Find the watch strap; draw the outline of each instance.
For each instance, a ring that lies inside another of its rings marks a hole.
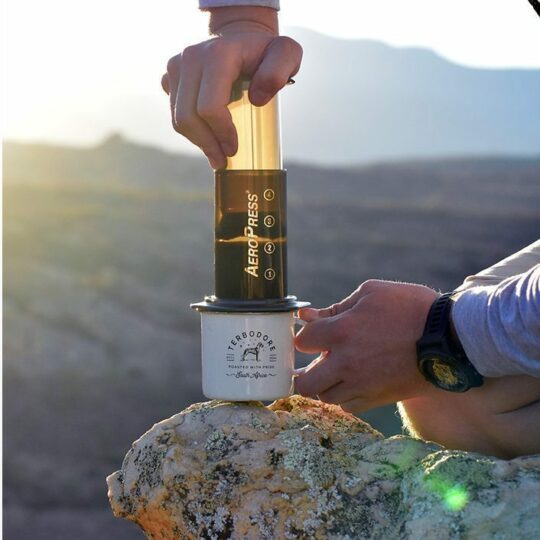
[[[437,344],[444,340],[450,321],[450,305],[452,294],[450,291],[441,295],[432,305],[428,314],[422,340],[426,345],[430,343]]]
[[[468,358],[459,340],[450,332],[451,322],[450,317],[454,293],[448,292],[440,296],[432,305],[428,314],[422,338],[417,342],[418,364],[419,369],[426,379],[437,387],[454,392],[461,392],[483,384],[483,377],[478,372]],[[441,375],[445,375],[442,380]]]

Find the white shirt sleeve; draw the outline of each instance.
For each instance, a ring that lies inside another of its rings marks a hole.
[[[469,359],[480,373],[487,377],[495,377],[519,374],[524,374],[540,378],[540,242],[536,242],[527,248],[474,276],[470,276],[457,291],[461,292],[456,301],[452,313],[452,320],[458,336]]]
[[[255,6],[266,7],[278,10],[280,9],[279,0],[199,0],[199,8],[205,10],[218,7],[243,6]]]

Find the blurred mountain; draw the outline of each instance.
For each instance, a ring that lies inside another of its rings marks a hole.
[[[295,38],[304,46],[304,57],[300,72],[295,77],[297,84],[282,90],[284,151],[287,159],[325,166],[362,164],[379,161],[456,156],[511,155],[521,156],[540,153],[540,69],[479,69],[455,64],[427,49],[395,47],[369,40],[342,40],[299,28],[287,28],[283,31]],[[107,133],[118,131],[135,140],[176,151],[194,152],[193,145],[171,129],[168,100],[158,84],[167,58],[160,58],[153,61],[126,65],[122,68],[131,80],[140,80],[141,84],[133,84],[118,93],[105,87],[93,97],[59,104],[41,117],[17,128],[18,134],[58,141],[94,142]],[[478,40],[483,38],[479,28]]]
[[[71,182],[76,185],[123,182],[133,186],[144,186],[160,189],[167,186],[174,186],[180,178],[190,179],[189,183],[183,182],[182,189],[200,185],[199,181],[208,176],[208,168],[200,158],[169,153],[152,147],[127,141],[119,134],[115,133],[108,136],[99,146],[86,148],[58,146],[43,144],[24,144],[8,142],[4,144],[4,169],[7,181],[35,179],[39,183]]]
[[[303,45],[304,51],[302,67],[296,78],[297,85],[283,90],[284,146],[290,158],[308,162],[328,164],[347,164],[389,159],[456,155],[523,154],[540,152],[540,70],[475,69],[453,64],[429,50],[416,48],[395,48],[379,42],[362,40],[342,40],[322,35],[305,29],[294,28],[288,33]]]
[[[284,31],[302,44],[304,51],[302,66],[295,78],[297,84],[282,90],[283,139],[285,155],[290,160],[326,166],[363,164],[375,161],[434,158],[453,156],[515,155],[519,157],[540,153],[540,69],[488,69],[467,67],[450,62],[429,49],[393,47],[380,42],[365,40],[342,40],[301,28],[289,28]],[[176,150],[189,148],[190,144],[171,129],[166,97],[157,93],[150,95],[135,95],[121,101],[107,100],[99,105],[107,122],[101,129],[116,129],[138,140]]]
[[[83,149],[9,143],[4,144],[4,457],[5,532],[10,538],[49,539],[139,538],[136,530],[113,519],[105,497],[104,476],[117,468],[130,443],[156,421],[176,413],[193,401],[201,400],[199,317],[188,305],[212,291],[213,177],[203,160],[132,143],[115,134],[96,147]],[[320,307],[342,298],[368,277],[418,282],[445,290],[455,287],[463,278],[537,239],[540,231],[540,157],[524,159],[502,157],[399,162],[352,168],[320,168],[299,163],[288,163],[289,216],[288,223],[290,292]],[[361,415],[387,434],[400,432],[392,406]]]

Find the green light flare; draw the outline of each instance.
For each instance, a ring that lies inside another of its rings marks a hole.
[[[464,508],[467,503],[469,499],[467,491],[461,486],[457,485],[447,489],[443,496],[444,502],[446,506],[449,510],[455,511],[459,511]]]

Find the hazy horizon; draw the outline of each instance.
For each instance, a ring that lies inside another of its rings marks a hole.
[[[297,27],[294,35],[304,46],[304,60],[294,86],[285,88],[281,93],[283,153],[288,160],[322,165],[353,166],[362,164],[415,159],[504,155],[528,156],[540,153],[540,126],[537,121],[540,116],[540,69],[477,69],[453,63],[431,50],[417,47],[395,47],[370,39],[339,39]],[[153,92],[100,93],[83,102],[63,102],[61,114],[55,115],[54,110],[42,111],[42,116],[24,124],[24,132],[5,130],[6,139],[59,145],[96,146],[112,133],[119,133],[131,141],[189,155],[200,155],[200,151],[171,128],[168,99],[159,87],[159,75],[156,71]]]
[[[168,58],[188,45],[208,38],[207,16],[197,10],[197,0],[163,0],[153,5],[134,5],[126,0],[118,0],[113,3],[97,0],[84,9],[66,0],[52,0],[44,4],[34,0],[7,0],[3,24],[4,64],[2,85],[5,91],[3,122],[4,138],[70,144],[95,144],[111,131],[120,131],[132,139],[193,153],[198,151],[171,129],[168,117],[168,105],[159,83]],[[486,71],[540,69],[538,18],[526,0],[520,2],[495,4],[482,0],[472,3],[458,0],[442,13],[439,5],[421,0],[412,0],[405,5],[385,0],[375,3],[364,4],[349,0],[336,0],[330,9],[306,0],[283,0],[279,18],[283,32],[302,41],[303,34],[317,32],[323,40],[331,39],[336,43],[380,43],[399,51],[429,51],[451,65]],[[305,65],[320,53],[305,44],[305,64],[297,77],[299,89],[311,88],[304,84]],[[365,67],[360,62],[354,69],[360,78]]]
[[[418,156],[398,157],[391,159],[383,159],[361,162],[352,162],[347,164],[339,163],[322,163],[311,164],[308,159],[303,160],[288,156],[285,150],[284,155],[285,165],[300,165],[324,170],[329,169],[346,170],[371,167],[381,165],[394,165],[418,163],[433,163],[440,162],[506,160],[540,160],[540,148],[537,152],[513,153],[503,153],[445,154],[430,156]],[[199,160],[206,164],[205,156],[195,147],[193,151],[182,149],[174,149],[149,142],[139,141],[119,131],[111,131],[95,142],[83,143],[66,143],[47,140],[30,140],[10,138],[4,138],[2,142],[4,146],[13,144],[27,146],[47,147],[61,149],[86,150],[90,151],[107,145],[112,141],[120,141],[130,146],[138,146],[162,152],[167,155],[178,157]],[[213,173],[209,166],[208,173]]]
[[[540,69],[480,69],[461,66],[428,49],[415,47],[395,47],[369,39],[338,39],[298,27],[293,34],[304,46],[304,61],[295,86],[281,91],[284,155],[291,160],[343,166],[385,161],[455,156],[498,155],[533,155],[540,151],[540,128],[535,120],[540,116],[540,105],[536,97],[540,91]],[[170,124],[168,100],[159,87],[159,73],[155,72],[153,93],[101,93],[83,102],[61,102],[61,114],[55,115],[53,110],[41,111],[41,115],[24,124],[23,132],[9,129],[9,117],[4,135],[7,140],[12,140],[78,146],[94,146],[116,131],[133,142],[198,156],[199,150],[173,130]],[[345,69],[335,63],[335,57],[340,57]]]

